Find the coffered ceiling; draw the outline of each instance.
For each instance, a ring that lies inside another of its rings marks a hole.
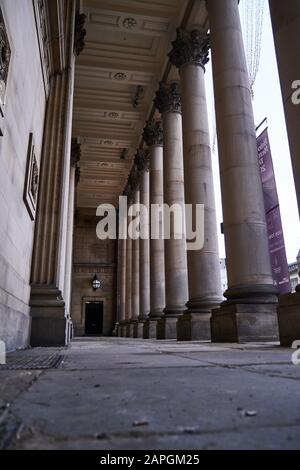
[[[77,207],[95,209],[100,203],[109,203],[117,205],[119,196],[123,191],[137,149],[141,142],[141,133],[147,119],[153,111],[153,99],[160,79],[178,79],[177,71],[170,67],[167,56],[176,33],[176,27],[185,26],[191,29],[195,27],[206,27],[207,17],[204,0],[82,0],[82,12],[87,15],[85,48],[76,63],[73,133],[73,137],[79,138],[82,152],[80,164],[81,170],[80,182],[77,188]]]

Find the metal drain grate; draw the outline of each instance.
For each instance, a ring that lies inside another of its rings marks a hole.
[[[17,358],[15,354],[14,357],[7,357],[7,363],[4,365],[0,365],[0,370],[21,370],[44,369],[54,369],[59,367],[62,361],[64,356],[60,354],[51,354],[53,355],[40,357],[27,355],[23,355]]]

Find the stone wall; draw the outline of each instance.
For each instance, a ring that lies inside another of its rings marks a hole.
[[[78,213],[76,217],[74,235],[74,251],[72,305],[71,313],[75,335],[83,335],[85,331],[85,301],[103,301],[104,305],[103,326],[103,335],[110,335],[114,326],[116,320],[117,280],[116,266],[117,242],[109,240],[103,241],[99,240],[96,235],[96,227],[99,220],[95,217]],[[92,287],[92,280],[95,274],[101,282],[101,288],[95,292]]]
[[[1,121],[0,154],[1,165],[0,170],[0,339],[6,341],[7,351],[27,346],[30,326],[29,306],[31,262],[34,232],[34,222],[31,218],[23,199],[29,137],[32,132],[38,169],[40,167],[46,99],[35,18],[34,9],[32,0],[0,0],[3,17],[10,45],[11,53],[3,111],[4,116]]]

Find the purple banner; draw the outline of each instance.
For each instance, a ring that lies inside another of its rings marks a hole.
[[[265,129],[261,135],[257,138],[257,142],[259,161],[264,198],[265,207],[268,231],[269,247],[274,284],[281,295],[291,291],[291,287],[284,241],[279,204],[274,171],[268,133],[268,129]]]

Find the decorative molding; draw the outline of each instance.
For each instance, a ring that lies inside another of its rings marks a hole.
[[[127,80],[127,74],[123,72],[118,72],[112,75],[113,79],[120,81]]]
[[[48,94],[51,71],[51,49],[49,17],[47,2],[44,0],[33,0],[37,33],[39,46],[40,56],[43,75],[44,84],[46,95]]]
[[[143,131],[143,138],[147,146],[152,147],[150,146],[159,145],[163,145],[163,133],[162,122],[158,120],[150,120],[152,121],[147,121],[146,126]]]
[[[148,149],[139,149],[136,154],[135,158],[135,162],[137,166],[138,170],[141,174],[145,171],[149,172],[150,168],[150,153]]]
[[[136,91],[133,102],[133,107],[136,108],[137,108],[139,104],[143,97],[144,93],[144,87],[142,85],[138,85]]]
[[[166,113],[164,112],[170,113],[168,112],[177,113],[181,113],[181,89],[179,84],[175,82],[176,83],[167,84],[160,82],[159,89],[156,93],[156,97],[154,100],[154,104],[161,114]]]
[[[85,45],[85,39],[87,32],[85,28],[85,24],[87,17],[85,14],[79,14],[79,12],[76,16],[75,23],[75,27],[74,46],[74,50],[76,55],[79,56],[84,49]]]
[[[199,30],[194,30],[190,32],[187,32],[177,27],[177,37],[172,43],[173,48],[168,55],[172,64],[179,68],[186,64],[192,64],[200,66],[205,70],[205,66],[209,61],[208,57],[210,44],[210,39],[208,34]]]
[[[27,209],[31,219],[34,220],[35,218],[37,201],[39,181],[39,170],[35,152],[35,149],[33,141],[33,135],[34,134],[30,133],[29,138],[28,150],[27,155],[27,159],[24,189],[23,198]]]
[[[107,114],[107,118],[108,117],[112,119],[118,119],[120,117],[119,113],[115,112],[110,112]]]
[[[138,24],[136,19],[132,17],[126,17],[122,22],[123,27],[126,29],[130,30],[134,29],[137,25]]]

